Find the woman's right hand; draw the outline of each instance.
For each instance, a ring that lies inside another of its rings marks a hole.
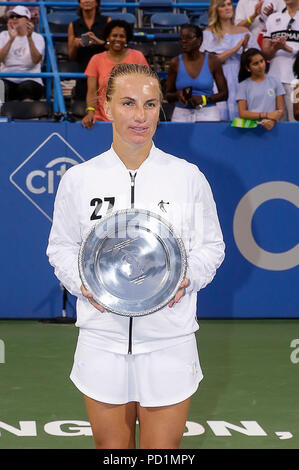
[[[188,102],[185,97],[183,91],[184,90],[177,90],[177,101],[178,101],[184,106],[185,106],[189,103]]]
[[[83,285],[81,285],[81,290],[82,294],[91,304],[92,305],[101,312],[103,313],[105,311],[103,307],[96,302],[94,301],[92,293],[91,293],[85,289]]]
[[[76,48],[83,47],[83,45],[82,41],[80,37],[75,37],[73,41],[73,43]]]
[[[245,49],[248,43],[250,36],[249,32],[248,34],[247,32],[242,38],[239,42],[238,40],[238,42],[233,50],[233,51],[237,52],[241,47],[244,49]]]
[[[89,35],[90,41],[89,45],[104,45],[105,43],[105,41],[101,39],[100,39],[91,31],[90,30],[87,34]]]
[[[89,129],[91,129],[96,121],[95,117],[95,113],[91,111],[89,111],[84,117],[81,122],[83,127],[85,127]]]
[[[238,52],[241,47],[242,47],[244,42],[244,38],[242,38],[236,45],[232,50],[234,52]]]
[[[250,39],[250,34],[248,33],[247,32],[244,36],[242,43],[243,50],[245,50],[247,48],[249,39]]]

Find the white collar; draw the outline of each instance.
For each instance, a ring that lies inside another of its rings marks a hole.
[[[121,166],[127,171],[131,171],[124,164],[117,154],[113,148],[113,144],[112,144],[109,151],[109,161],[112,157],[113,163],[119,166]],[[142,163],[138,169],[133,171],[139,171],[150,163],[153,159],[156,152],[156,147],[154,143],[152,141],[152,145],[148,156]]]

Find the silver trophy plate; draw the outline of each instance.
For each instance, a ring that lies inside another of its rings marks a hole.
[[[105,217],[98,223],[94,225],[82,242],[79,254],[79,272],[83,286],[92,293],[95,301],[110,312],[126,316],[141,316],[151,314],[165,306],[173,298],[186,274],[186,254],[182,240],[176,235],[172,226],[161,217],[149,211],[134,209],[128,209],[115,212]]]

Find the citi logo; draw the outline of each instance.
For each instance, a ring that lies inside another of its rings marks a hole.
[[[68,169],[72,166],[85,161],[83,157],[58,133],[54,133],[49,136],[19,165],[9,177],[10,181],[18,190],[24,196],[52,223],[51,215],[53,210],[54,196],[61,178]]]
[[[54,193],[54,179],[57,177],[61,178],[67,169],[67,164],[76,165],[78,162],[72,159],[65,157],[59,157],[49,162],[46,166],[46,171],[40,170],[34,170],[30,172],[27,176],[26,181],[26,186],[29,191],[34,194],[41,194],[47,191],[49,195]]]

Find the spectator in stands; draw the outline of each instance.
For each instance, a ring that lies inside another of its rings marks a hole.
[[[220,120],[219,112],[216,106],[216,102],[226,100],[228,96],[226,80],[224,76],[221,63],[217,56],[199,51],[203,36],[202,31],[197,25],[191,24],[181,26],[180,41],[181,48],[183,53],[172,59],[168,72],[166,88],[166,97],[169,102],[176,102],[176,106],[171,120],[175,122],[218,121]],[[213,92],[214,79],[218,89],[218,94]]]
[[[70,60],[78,62],[78,72],[84,72],[92,56],[105,51],[105,42],[103,38],[103,32],[106,25],[112,18],[101,15],[99,5],[99,0],[79,0],[79,5],[78,14],[80,18],[70,24],[68,28],[68,47]],[[87,86],[86,79],[77,80],[74,92],[76,99],[82,100],[86,100]]]
[[[25,6],[17,6],[7,13],[8,17],[7,30],[0,33],[0,54],[1,72],[7,73],[7,77],[4,81],[5,87],[6,100],[38,100],[43,96],[44,90],[44,86],[41,78],[17,78],[9,77],[9,72],[18,73],[40,73],[45,50],[45,42],[43,37],[39,34],[34,32],[34,25],[31,19],[30,11]]]
[[[294,79],[293,66],[294,58],[299,48],[299,0],[285,0],[286,5],[286,9],[271,15],[266,22],[266,28],[263,41],[263,51],[267,59],[271,61],[269,71],[271,75],[277,78],[282,82],[286,92],[285,97],[285,112],[282,120],[294,121],[292,94],[292,82]]]
[[[91,128],[96,121],[108,121],[103,106],[106,87],[110,73],[115,64],[120,63],[131,63],[149,66],[146,59],[140,51],[131,49],[127,47],[128,43],[132,38],[132,30],[130,24],[122,20],[113,20],[106,25],[103,36],[109,50],[102,53],[94,55],[91,59],[85,71],[88,78],[87,83],[86,110],[88,112],[81,122],[84,127]]]
[[[30,11],[31,15],[31,19],[35,25],[36,24],[37,24],[39,20],[39,7],[37,6],[28,6],[28,10]],[[8,15],[7,14],[10,10],[14,9],[14,6],[8,6],[3,8],[5,8],[4,14]],[[34,2],[37,0],[23,0],[26,2]],[[6,0],[9,1],[15,1],[13,0]]]
[[[250,48],[241,56],[241,63],[239,75],[239,86],[236,98],[238,103],[239,115],[242,118],[252,120],[261,120],[261,124],[265,129],[270,130],[274,127],[275,123],[280,120],[283,114],[284,106],[283,94],[285,96],[285,91],[280,81],[276,78],[266,74],[267,63],[263,54],[259,49]]]
[[[243,26],[248,28],[249,30],[255,37],[257,40],[264,27],[267,19],[273,12],[281,11],[285,8],[285,4],[284,0],[239,0],[236,7],[235,18],[235,24],[239,26]]]
[[[238,86],[238,77],[241,53],[249,47],[259,48],[256,40],[252,34],[244,27],[234,25],[233,21],[234,13],[234,8],[231,0],[211,0],[209,11],[209,25],[203,34],[203,42],[201,50],[217,54],[223,65],[223,70],[227,81],[229,97],[226,102],[217,103],[220,113],[221,120],[225,121],[234,119],[238,114],[237,104],[235,99]]]
[[[299,121],[299,52],[297,52],[295,60],[293,66],[293,71],[296,78],[295,82],[293,85],[293,109],[294,117],[296,121]]]

